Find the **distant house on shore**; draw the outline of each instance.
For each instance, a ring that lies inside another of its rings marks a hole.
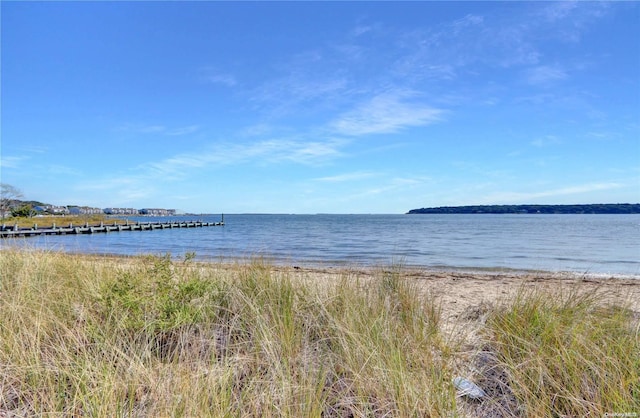
[[[70,213],[68,208],[66,206],[46,205],[38,205],[33,207],[34,210],[38,213],[43,214],[43,213],[55,215],[65,215]]]
[[[103,213],[103,209],[85,206],[68,206],[68,213],[74,215],[84,215],[101,214]]]
[[[148,208],[143,208],[145,209],[140,209],[139,213],[142,215],[159,216],[173,216],[177,213],[175,209],[170,209]]]
[[[47,205],[42,203],[33,206],[34,213],[42,215],[93,215],[97,214],[116,215],[126,215],[135,216],[139,215],[156,216],[175,216],[177,211],[174,209],[152,208],[137,209],[133,208],[118,208],[112,207],[103,209],[94,207],[73,205],[65,206]],[[11,214],[11,209],[6,209],[4,215],[7,216]]]
[[[137,215],[141,212],[137,209],[131,208],[104,208],[103,212],[108,215]]]

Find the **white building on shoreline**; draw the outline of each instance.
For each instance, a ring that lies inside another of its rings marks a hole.
[[[177,213],[175,209],[171,209],[149,208],[143,208],[145,209],[140,209],[139,213],[142,215],[157,216],[173,216]]]
[[[83,215],[104,214],[103,209],[93,207],[83,206],[68,206],[67,209],[68,207],[69,214],[76,215]]]
[[[130,208],[106,208],[102,210],[104,211],[103,212],[108,215],[137,215],[140,213],[138,209]]]

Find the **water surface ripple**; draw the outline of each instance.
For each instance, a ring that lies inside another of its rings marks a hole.
[[[565,271],[596,274],[640,275],[640,215],[333,215],[225,215],[226,226],[182,229],[169,229],[138,232],[114,232],[106,234],[51,236],[3,240],[2,245],[22,245],[74,252],[129,255],[142,254],[170,254],[181,258],[186,252],[194,252],[200,260],[227,260],[263,256],[281,264],[384,265],[399,263],[409,266],[451,269],[500,269]],[[142,221],[190,220],[219,221],[220,215],[162,218],[129,218]]]

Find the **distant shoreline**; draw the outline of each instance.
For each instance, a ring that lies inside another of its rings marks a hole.
[[[414,209],[410,210],[407,214],[640,214],[640,204],[621,204],[594,204],[572,205],[487,205],[461,206],[451,206]]]

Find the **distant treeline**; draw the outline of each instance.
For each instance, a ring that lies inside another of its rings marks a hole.
[[[485,205],[471,206],[441,207],[414,209],[409,211],[408,214],[640,214],[640,204],[584,204],[582,205]]]

